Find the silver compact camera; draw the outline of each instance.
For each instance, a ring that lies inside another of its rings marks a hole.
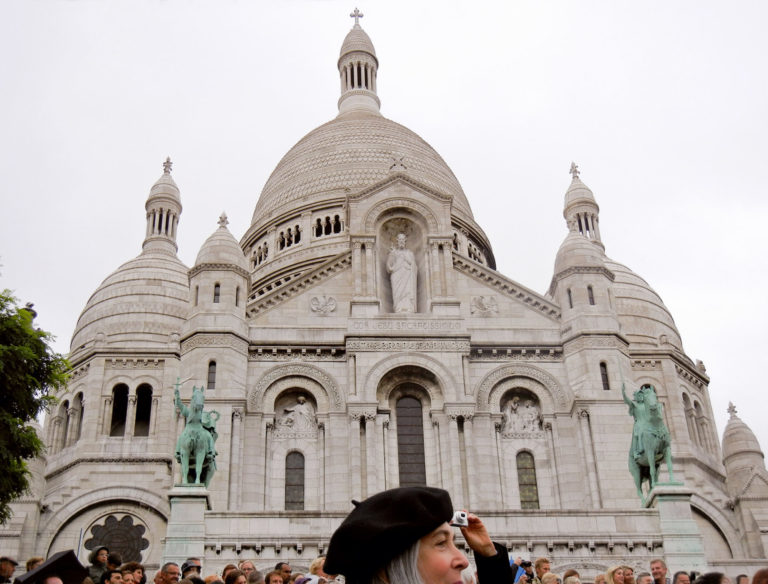
[[[468,527],[468,515],[466,511],[456,511],[454,514],[450,523],[451,526],[464,527]]]

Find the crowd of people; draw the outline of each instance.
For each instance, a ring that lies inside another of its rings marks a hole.
[[[594,584],[768,584],[768,568],[756,571],[750,583],[749,575],[739,574],[733,580],[722,572],[711,572],[700,574],[694,571],[677,571],[670,577],[666,563],[663,559],[657,558],[649,562],[648,571],[635,572],[633,567],[626,565],[615,565],[603,573],[599,573],[593,577]],[[541,557],[532,562],[517,558],[511,563],[517,567],[514,584],[582,584],[579,572],[570,568],[561,575],[552,572],[550,559]]]
[[[152,584],[582,584],[580,574],[571,568],[561,575],[552,572],[550,559],[542,557],[532,562],[518,558],[511,562],[504,546],[492,541],[481,519],[472,513],[455,512],[447,491],[430,487],[403,487],[378,493],[361,502],[354,502],[355,507],[331,537],[327,555],[317,557],[311,562],[307,573],[294,573],[289,562],[279,562],[265,575],[248,559],[225,566],[221,573],[204,575],[201,558],[189,557],[180,566],[174,562],[166,562],[152,578]],[[121,556],[102,545],[91,551],[87,571],[80,565],[72,551],[62,552],[70,555],[78,570],[66,572],[47,568],[43,558],[31,558],[27,563],[29,578],[20,577],[20,584],[147,584],[148,578],[144,566],[136,562],[123,563]],[[637,573],[629,565],[618,565],[591,578],[595,584],[768,584],[768,568],[759,570],[750,578],[742,573],[732,580],[721,572],[700,573],[680,571],[670,576],[665,562],[661,558],[649,562],[648,570]],[[18,565],[14,558],[0,556],[0,584],[8,584]],[[455,527],[459,528],[466,543],[474,552],[475,567],[455,544]]]

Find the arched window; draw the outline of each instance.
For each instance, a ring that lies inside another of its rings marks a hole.
[[[609,391],[610,389],[609,379],[608,375],[607,366],[605,362],[600,362],[600,371],[601,379],[603,390]]]
[[[422,404],[418,399],[410,396],[404,396],[398,400],[396,405],[397,425],[398,458],[399,468],[400,486],[413,486],[426,485],[426,480]]]
[[[211,360],[208,365],[207,386],[208,389],[211,390],[215,389],[216,383],[216,369],[217,365],[215,360]]]
[[[134,431],[134,436],[148,436],[149,434],[152,400],[152,387],[146,383],[140,385],[137,389],[137,394],[136,409]]]
[[[213,301],[215,303],[219,303],[220,301],[221,289],[220,283],[216,283],[214,286],[214,290]]]
[[[595,299],[593,290],[592,286],[588,286],[587,288],[589,304],[591,305],[595,305]]]
[[[285,510],[304,510],[305,474],[305,459],[303,454],[294,451],[289,453],[286,457],[285,468]]]
[[[539,509],[539,501],[534,458],[530,452],[526,451],[522,451],[517,454],[517,469],[520,497],[521,509]]]
[[[684,408],[687,427],[690,440],[693,444],[698,445],[698,437],[696,431],[696,423],[694,410],[688,395],[683,392],[682,397]]]
[[[128,400],[128,386],[122,383],[117,385],[113,388],[112,397],[112,411],[110,427],[110,436],[123,436],[125,432]]]
[[[60,450],[67,446],[68,431],[70,426],[69,401],[65,401],[60,405],[59,414],[61,418],[61,425],[60,438],[56,446],[56,450]]]
[[[75,414],[77,417],[76,434],[74,437],[74,441],[78,441],[82,434],[82,425],[84,414],[83,396],[82,391],[76,395],[74,402]]]
[[[567,289],[567,296],[568,300],[569,308],[573,308],[573,301],[571,289]]]

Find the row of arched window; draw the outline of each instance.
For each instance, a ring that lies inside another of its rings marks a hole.
[[[375,71],[373,65],[361,62],[347,64],[340,72],[344,91],[346,91],[357,88],[363,88],[372,91],[376,91],[375,86]]]
[[[260,245],[252,251],[252,264],[254,268],[260,265],[268,259],[268,252],[269,250],[267,241]]]
[[[81,391],[73,398],[72,402],[65,400],[58,407],[53,418],[53,422],[50,426],[48,438],[49,451],[53,454],[73,444],[79,440],[81,435],[84,412],[83,395]]]
[[[596,304],[594,292],[592,285],[587,285],[587,296],[589,305],[594,305]],[[569,287],[567,290],[567,296],[569,308],[573,308],[574,306],[572,290]]]
[[[132,428],[132,435],[140,437],[149,435],[152,404],[152,398],[153,390],[151,385],[144,383],[138,386],[135,397],[135,406],[133,414],[129,419],[128,411],[129,399],[129,387],[122,382],[114,386],[112,393],[112,410],[108,432],[110,436],[125,436],[127,428]]]
[[[319,217],[316,220],[314,227],[314,233],[315,237],[320,237],[328,235],[341,233],[343,229],[343,225],[339,215],[338,214],[333,216]]]
[[[695,399],[691,400],[687,393],[683,392],[682,397],[688,433],[690,439],[693,444],[705,450],[713,452],[717,449],[709,427],[709,422],[699,401]]]
[[[278,248],[281,250],[299,243],[301,239],[300,225],[296,225],[293,229],[289,227],[286,231],[281,231],[278,238]]]

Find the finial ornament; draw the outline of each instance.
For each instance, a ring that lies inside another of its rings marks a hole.
[[[737,411],[736,408],[732,402],[729,402],[729,407],[728,405],[727,411],[730,415],[731,418],[737,417],[736,414]]]
[[[365,15],[359,11],[357,7],[356,7],[352,13],[350,13],[350,17],[354,18],[355,20],[355,26],[359,26],[359,19],[363,17]]]
[[[229,223],[228,218],[226,212],[222,212],[222,213],[219,218],[218,223],[218,224],[220,228],[224,228]]]
[[[164,174],[169,174],[171,173],[172,165],[173,164],[170,158],[168,156],[163,164],[164,172]]]
[[[572,176],[574,180],[575,179],[579,177],[580,173],[578,166],[575,162],[572,162],[570,168],[569,172]]]

